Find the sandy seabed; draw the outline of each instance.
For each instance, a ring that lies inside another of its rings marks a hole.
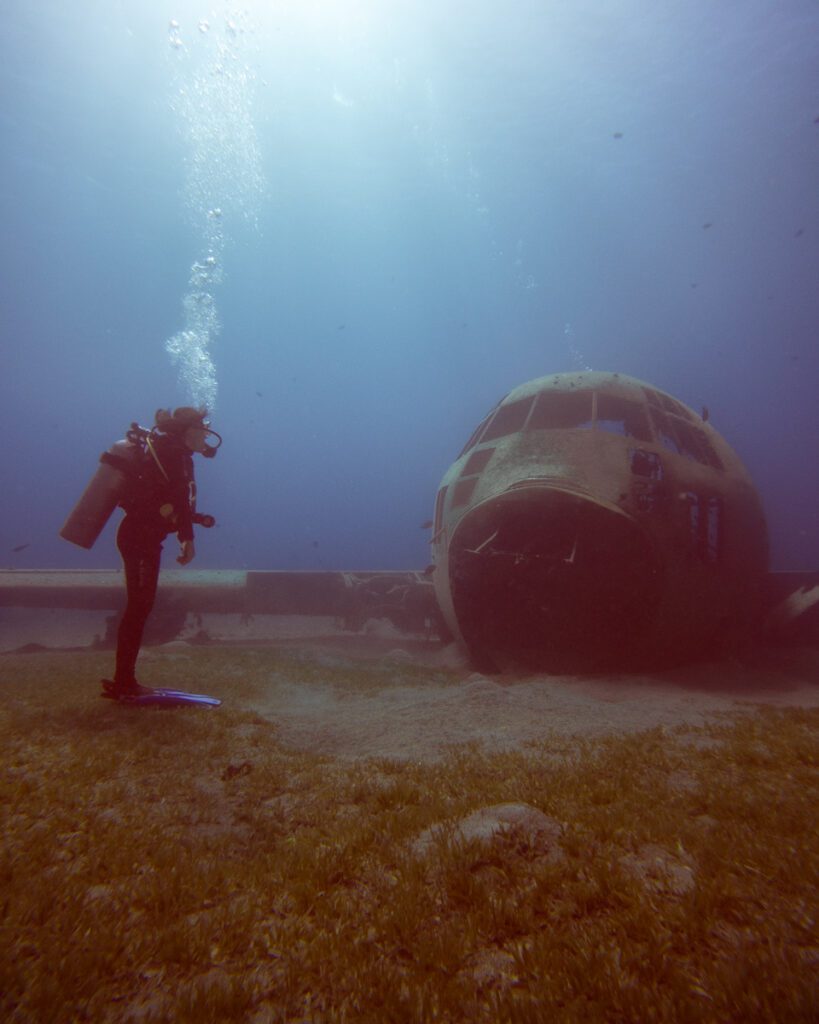
[[[138,669],[141,681],[152,684],[152,666],[177,660],[194,662],[210,649],[258,650],[261,685],[227,687],[224,694],[211,682],[206,685],[229,706],[257,713],[272,723],[278,739],[290,747],[342,758],[379,757],[407,761],[432,761],[444,755],[454,744],[477,743],[488,751],[505,750],[555,739],[698,726],[740,713],[750,713],[761,706],[810,708],[819,706],[819,649],[759,647],[743,659],[696,664],[660,672],[589,676],[549,675],[482,675],[474,672],[456,645],[445,646],[403,634],[385,620],[370,620],[358,634],[339,629],[332,618],[301,616],[256,616],[252,621],[236,616],[197,616],[179,640],[142,650]],[[11,613],[0,615],[0,674],[9,679],[22,638],[40,650],[84,651],[105,628],[101,613]],[[309,684],[276,666],[277,653],[310,665]],[[366,668],[367,686],[358,688],[343,683],[357,667]],[[194,642],[202,629],[210,637],[209,645]],[[242,684],[238,668],[231,682]]]
[[[474,672],[456,648],[425,645],[389,632],[392,627],[355,636],[290,640],[279,649],[319,670],[316,681],[306,684],[279,671],[272,673],[244,706],[276,724],[278,738],[289,747],[341,758],[371,757],[428,762],[443,756],[454,745],[474,742],[488,751],[507,750],[562,737],[619,734],[657,728],[697,727],[761,707],[819,707],[819,651],[807,649],[757,651],[752,665],[729,661],[692,665],[657,673],[590,676],[485,676]],[[373,677],[365,690],[344,687],[335,680],[363,662]],[[179,642],[146,652],[144,659],[147,682],[151,658],[186,657],[185,646]],[[404,667],[428,668],[430,677],[408,684]]]

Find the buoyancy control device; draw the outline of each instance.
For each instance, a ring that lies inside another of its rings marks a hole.
[[[152,431],[132,423],[126,437],[116,442],[100,456],[99,465],[94,475],[60,530],[59,535],[70,542],[87,549],[92,548],[116,507],[127,497],[129,490],[138,478],[145,459],[153,457],[160,469],[164,473],[151,446]],[[194,507],[193,521],[207,528],[211,527],[216,523],[212,516],[197,514]]]

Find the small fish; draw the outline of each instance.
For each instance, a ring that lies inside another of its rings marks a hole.
[[[427,520],[421,524],[421,529],[427,529],[431,528],[433,524],[433,520]]]
[[[622,139],[623,137],[623,133],[618,131],[614,132],[612,137],[615,139]]]
[[[11,549],[13,553],[17,553],[22,551],[29,547],[31,543],[24,543],[14,547]]]
[[[257,390],[255,393],[258,397],[262,398],[263,397],[263,393]]]
[[[336,330],[338,331],[342,331],[346,329],[346,325],[347,324],[344,323],[337,325]]]
[[[696,282],[691,282],[690,285],[691,288],[694,289],[698,287],[698,283]]]
[[[798,238],[804,234],[804,228],[800,228],[794,233],[794,238]]]
[[[713,226],[713,222],[707,222],[702,225],[702,226],[705,231]]]

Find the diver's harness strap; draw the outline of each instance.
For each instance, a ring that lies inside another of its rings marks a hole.
[[[156,464],[162,475],[168,483],[170,483],[170,479],[159,458],[152,442],[150,434],[145,439],[145,443],[148,451]]]

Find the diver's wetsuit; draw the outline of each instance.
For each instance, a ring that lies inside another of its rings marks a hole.
[[[152,443],[167,480],[152,455],[146,454],[140,472],[122,505],[126,512],[117,534],[117,545],[123,559],[127,591],[127,604],[118,629],[115,677],[116,688],[127,689],[136,687],[135,667],[146,622],[155,601],[163,541],[169,533],[176,532],[180,543],[193,539],[192,504],[194,473],[191,451],[169,435],[154,435]]]

